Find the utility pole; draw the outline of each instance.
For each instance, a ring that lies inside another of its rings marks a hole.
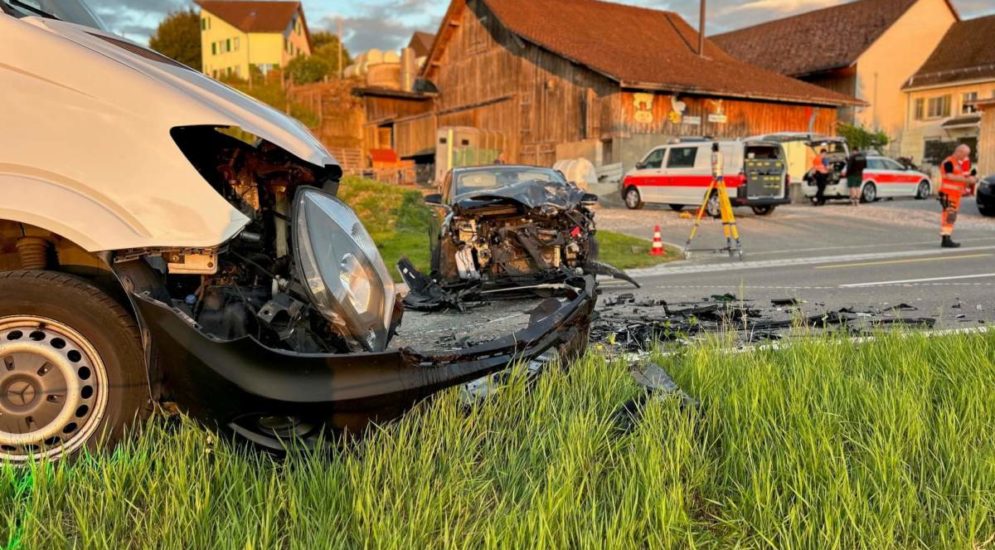
[[[706,0],[700,0],[700,15],[699,30],[698,53],[699,57],[704,57],[705,36],[706,18]]]
[[[338,71],[340,80],[344,77],[343,56],[343,21],[341,15],[337,20],[338,46]]]

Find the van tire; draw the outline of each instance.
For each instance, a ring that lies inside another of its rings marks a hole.
[[[768,216],[772,214],[776,208],[776,205],[767,205],[765,206],[753,206],[752,209],[755,215],[760,216]]]
[[[917,189],[916,200],[925,200],[930,196],[931,192],[931,187],[928,181],[924,180],[919,183]]]
[[[105,445],[110,448],[124,436],[129,427],[138,426],[150,413],[152,404],[144,353],[135,319],[113,298],[84,279],[58,272],[46,271],[13,271],[0,274],[0,407],[7,415],[7,430],[0,423],[0,462],[24,463],[34,457],[55,460],[73,456],[81,451],[93,452]]]
[[[623,196],[623,199],[627,207],[632,210],[642,209],[644,206],[641,195],[636,187],[629,186],[626,190]]]
[[[673,211],[677,212],[681,212],[685,207],[685,205],[679,204],[669,204],[669,206]]]

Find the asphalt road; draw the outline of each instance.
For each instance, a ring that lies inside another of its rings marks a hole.
[[[693,253],[690,260],[650,269],[629,272],[643,284],[643,289],[635,292],[637,298],[662,299],[672,303],[698,301],[709,296],[728,293],[761,304],[769,304],[771,299],[794,298],[803,302],[802,311],[811,314],[843,308],[882,309],[905,303],[917,309],[907,315],[936,317],[943,328],[958,328],[995,322],[995,219],[980,217],[971,198],[965,201],[956,237],[965,246],[957,250],[940,250],[938,231],[939,205],[934,201],[894,200],[855,208],[838,203],[823,207],[793,206],[780,209],[765,219],[748,214],[739,218],[746,256],[743,262],[710,251]],[[598,213],[600,225],[646,238],[645,221],[669,228],[671,243],[676,235],[687,235],[691,222],[666,209],[649,209],[636,214],[623,210],[604,209]],[[724,245],[719,224],[707,221],[692,248],[712,248]],[[605,297],[634,291],[614,282],[604,285]]]

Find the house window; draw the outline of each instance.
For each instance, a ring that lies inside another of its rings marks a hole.
[[[201,30],[207,30],[207,20],[208,19],[205,18],[201,19]]]
[[[239,37],[235,37],[237,38],[234,38],[234,50],[237,51],[238,51],[239,47],[239,43],[240,41]]]
[[[928,99],[928,118],[942,118],[949,117],[951,112],[951,95],[946,95]]]
[[[970,103],[978,100],[978,92],[969,92],[963,94],[962,99],[961,114],[968,114],[975,113],[977,110],[976,106]]]
[[[920,121],[924,119],[925,115],[925,98],[916,98],[914,105],[914,120]]]
[[[212,55],[217,55],[217,45],[214,41],[213,43],[212,41],[211,48]]]
[[[232,49],[231,39],[226,39],[226,51],[231,53]]]

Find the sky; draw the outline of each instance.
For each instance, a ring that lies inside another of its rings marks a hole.
[[[305,11],[311,30],[335,30],[337,21],[342,20],[346,45],[354,54],[371,48],[396,49],[404,46],[415,30],[435,32],[450,0],[303,0]],[[847,0],[708,0],[708,35],[820,8],[845,3]],[[146,42],[159,22],[169,12],[193,6],[191,0],[86,0],[113,31],[135,41]],[[675,11],[696,27],[698,19],[698,0],[614,0],[623,3]],[[995,13],[995,3],[991,0],[952,0],[963,19]]]

